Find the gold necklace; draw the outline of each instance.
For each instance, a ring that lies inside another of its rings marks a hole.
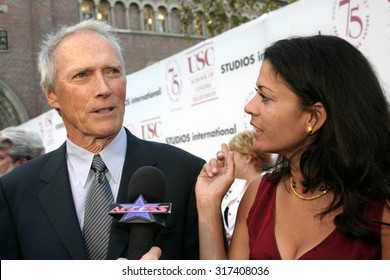
[[[310,197],[305,197],[297,193],[297,191],[295,189],[296,184],[293,179],[292,175],[290,175],[290,187],[295,196],[303,200],[309,200],[307,201],[313,200],[319,198],[327,193],[328,189],[323,190],[322,192],[314,196]]]

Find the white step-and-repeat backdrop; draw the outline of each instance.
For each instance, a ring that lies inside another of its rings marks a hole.
[[[228,142],[233,135],[245,129],[250,129],[249,116],[244,113],[244,106],[254,94],[254,87],[262,60],[262,50],[275,40],[296,35],[332,34],[346,39],[362,51],[375,66],[390,100],[390,0],[301,0],[283,8],[265,15],[215,37],[211,38],[133,74],[127,76],[127,88],[126,111],[124,125],[137,136],[144,139],[166,143],[180,147],[207,160],[215,155],[222,142]],[[48,152],[61,146],[67,135],[61,119],[53,109],[44,114],[21,126],[40,132]]]

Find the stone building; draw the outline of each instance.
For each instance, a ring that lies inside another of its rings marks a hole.
[[[50,33],[62,25],[74,24],[84,19],[93,18],[106,21],[114,27],[121,38],[125,62],[126,74],[130,74],[151,64],[183,50],[205,39],[205,28],[200,22],[195,23],[190,31],[193,35],[191,41],[187,40],[181,30],[178,1],[152,0],[13,0],[0,0],[0,130],[6,127],[20,124],[45,112],[50,109],[47,104],[39,83],[40,78],[37,69],[37,56],[41,41],[47,33]]]

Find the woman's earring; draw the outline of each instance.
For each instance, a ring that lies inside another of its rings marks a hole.
[[[313,133],[313,128],[310,126],[309,125],[306,129],[306,131],[308,135],[312,135]]]

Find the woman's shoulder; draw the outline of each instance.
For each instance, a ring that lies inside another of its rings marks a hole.
[[[389,207],[385,205],[383,212],[382,218],[382,222],[387,223],[382,225],[381,230],[381,237],[382,255],[382,259],[390,259],[390,211]],[[390,205],[390,201],[387,201],[387,205]]]

